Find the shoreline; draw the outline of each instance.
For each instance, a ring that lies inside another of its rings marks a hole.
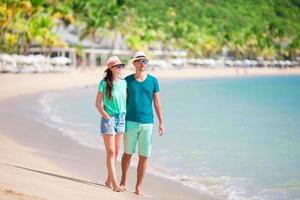
[[[104,77],[104,68],[79,68],[70,70],[68,73],[22,74],[0,74],[0,100],[3,99],[20,95],[33,94],[48,90],[61,90],[75,88],[83,88],[98,85],[100,80]],[[277,68],[190,68],[178,69],[154,70],[147,72],[160,79],[172,80],[193,79],[222,78],[229,77],[238,77],[269,76],[287,76],[300,75],[300,67],[296,68],[287,68],[283,69]],[[124,77],[135,72],[131,69],[126,68],[122,76]]]
[[[131,199],[137,197],[129,192],[119,194],[111,191],[99,183],[106,175],[104,153],[84,147],[71,139],[51,129],[45,125],[34,122],[28,108],[37,98],[42,92],[53,90],[65,90],[77,88],[83,88],[97,85],[103,75],[103,69],[81,70],[77,70],[64,74],[0,74],[0,108],[1,112],[0,116],[1,120],[0,126],[1,130],[0,135],[0,140],[4,145],[2,146],[0,160],[1,165],[0,180],[0,197],[16,199],[21,195],[26,199],[57,199],[58,196],[64,199],[78,199],[86,198],[93,199],[98,197],[113,199]],[[189,79],[214,78],[235,77],[266,76],[291,75],[300,75],[300,69],[278,69],[266,70],[254,69],[246,72],[248,74],[237,74],[235,69],[186,69],[154,71],[149,73],[161,79],[172,79],[176,80]],[[141,199],[200,199],[198,198],[212,200],[217,198],[189,188],[173,181],[147,174],[145,181],[145,189],[149,195]],[[88,163],[84,160],[79,160],[71,155],[80,155],[94,162],[94,168]],[[129,180],[135,181],[135,170],[131,166]],[[96,180],[95,173],[96,170],[100,171]],[[60,152],[68,150],[62,157]],[[67,190],[66,187],[71,187],[74,191]],[[125,75],[133,72],[126,70]],[[55,188],[52,181],[59,186]],[[63,193],[69,194],[71,196],[63,196]],[[48,140],[53,140],[54,143],[50,144]],[[42,184],[40,190],[35,189]],[[15,123],[23,125],[16,127]],[[40,130],[43,130],[43,134],[39,134]],[[98,166],[103,166],[100,170]],[[86,172],[83,176],[82,171]],[[84,193],[88,193],[83,197]]]
[[[296,68],[252,68],[234,67],[229,68],[187,68],[170,70],[152,71],[153,75],[159,78],[166,79],[171,79],[176,80],[181,79],[199,79],[216,78],[235,77],[239,77],[241,78],[246,77],[269,76],[287,76],[300,75],[300,67]]]

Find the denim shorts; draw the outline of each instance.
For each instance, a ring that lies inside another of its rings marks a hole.
[[[126,113],[119,113],[121,114],[117,114],[110,116],[110,119],[106,119],[102,117],[101,120],[101,124],[100,128],[101,130],[101,134],[109,134],[113,135],[126,132],[125,131],[125,117]]]

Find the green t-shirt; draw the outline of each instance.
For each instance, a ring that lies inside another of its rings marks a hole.
[[[139,82],[135,79],[134,74],[127,76],[125,79],[127,83],[127,91],[128,95],[127,100],[127,107],[126,120],[135,122],[144,123],[153,123],[154,120],[152,104],[153,104],[153,99],[154,93],[156,93],[160,91],[158,80],[154,77],[149,74],[148,73],[146,78],[143,82]]]
[[[104,109],[110,116],[113,115],[121,113],[126,113],[126,96],[127,84],[125,80],[120,80],[116,82],[113,82],[112,99],[108,99],[108,97],[106,91],[106,82],[103,80],[102,80],[99,85],[98,90],[100,92],[103,94],[103,101]]]

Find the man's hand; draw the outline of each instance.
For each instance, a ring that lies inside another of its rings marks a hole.
[[[163,124],[159,124],[159,136],[162,136],[164,133],[164,128]]]

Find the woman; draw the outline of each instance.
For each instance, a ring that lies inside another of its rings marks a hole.
[[[96,106],[98,110],[102,117],[101,120],[101,134],[102,134],[105,146],[107,158],[107,167],[108,175],[105,184],[108,187],[112,188],[114,191],[119,192],[121,191],[116,178],[116,168],[115,168],[117,157],[125,128],[126,101],[126,92],[127,86],[126,81],[120,78],[121,71],[124,67],[124,65],[117,56],[111,56],[107,61],[107,68],[105,71],[106,75],[99,85],[96,102]]]

